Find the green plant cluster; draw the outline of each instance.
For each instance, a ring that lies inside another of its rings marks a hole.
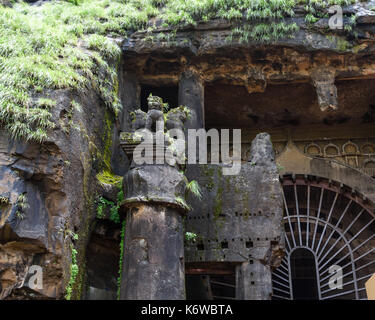
[[[74,247],[72,243],[71,246],[71,256],[70,275],[70,279],[68,284],[66,288],[66,292],[65,299],[70,301],[73,290],[74,285],[76,281],[79,270],[79,268],[77,260],[77,251]]]
[[[304,8],[306,12],[305,21],[309,24],[313,24],[322,18],[328,18],[329,16],[326,9],[334,5],[338,5],[344,7],[355,3],[357,0],[302,0],[299,2],[305,4]],[[352,27],[356,24],[355,23],[356,16],[354,15],[350,17],[349,24],[344,25],[344,29],[349,32],[352,31]]]
[[[115,185],[116,187],[121,188],[123,178],[120,176],[115,175],[111,172],[108,170],[104,170],[96,175],[96,177],[100,183]]]
[[[112,221],[116,223],[120,223],[120,219],[119,210],[121,204],[124,199],[124,196],[123,191],[119,191],[117,195],[117,197],[116,202],[110,201],[102,197],[99,198],[97,206],[97,212],[96,217],[99,219],[104,219],[105,215],[104,211],[108,206],[109,208],[109,214],[110,212],[109,219]]]
[[[216,19],[223,19],[239,23],[234,29],[230,38],[237,37],[242,41],[254,40],[264,42],[276,40],[281,37],[291,37],[298,28],[294,23],[289,24],[285,22],[285,17],[293,17],[295,5],[306,4],[306,20],[313,23],[318,17],[320,10],[334,4],[347,5],[356,0],[170,0],[71,0],[47,2],[39,6],[33,6],[20,2],[15,3],[12,8],[0,6],[0,126],[6,129],[12,138],[43,142],[47,138],[49,130],[56,126],[51,111],[56,103],[47,93],[54,89],[65,89],[80,90],[89,84],[94,87],[110,110],[117,114],[121,107],[117,91],[118,82],[115,67],[121,51],[114,39],[119,37],[124,38],[130,33],[137,30],[147,31],[146,38],[156,27],[155,22],[160,21],[163,26],[173,28],[167,35],[175,33],[178,28]]]
[[[120,252],[119,267],[117,283],[118,288],[117,291],[117,298],[119,301],[120,297],[120,293],[122,277],[123,262],[124,248],[125,230],[126,225],[126,221],[125,220],[122,222],[122,226],[120,236],[121,240],[120,241]]]
[[[202,199],[202,195],[201,190],[199,183],[195,180],[189,181],[191,182],[186,181],[186,192],[192,194],[199,199]]]
[[[29,206],[27,197],[26,193],[23,193],[18,196],[16,204],[16,217],[21,220],[23,220],[25,217],[25,211],[31,206]]]
[[[198,237],[199,236],[195,233],[191,232],[185,232],[185,241],[188,243],[195,243]]]
[[[96,89],[106,104],[116,113],[121,106],[115,90],[116,78],[116,72],[110,61],[118,59],[121,51],[118,45],[103,35],[123,32],[116,9],[119,2],[86,0],[78,6],[65,2],[55,1],[38,6],[32,6],[22,3],[17,3],[11,8],[0,6],[0,125],[5,128],[12,138],[31,140],[41,142],[47,138],[48,131],[56,126],[51,111],[57,103],[47,95],[49,89],[68,89],[79,90],[90,84]],[[111,23],[120,23],[115,29]]]

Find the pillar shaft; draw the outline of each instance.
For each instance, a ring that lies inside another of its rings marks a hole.
[[[164,300],[185,299],[184,266],[184,258],[182,218],[181,214],[176,209],[156,204],[140,204],[128,210],[126,222],[125,241],[121,289],[121,300],[138,300],[142,299],[147,300]]]
[[[270,300],[272,293],[272,275],[271,270],[269,266],[263,264],[257,260],[253,260],[252,263],[248,262],[244,262],[240,265],[236,267],[236,299],[243,300]]]
[[[191,115],[190,119],[186,122],[185,128],[190,129],[195,129],[204,128],[205,124],[204,113],[204,85],[202,80],[199,75],[196,71],[190,69],[182,73],[179,83],[179,105],[188,106],[191,110]]]
[[[122,79],[123,83],[122,84],[123,89],[121,92],[121,99],[123,103],[123,108],[122,113],[120,119],[121,131],[130,131],[131,125],[130,112],[134,111],[140,107],[140,97],[141,89],[136,75],[126,72],[124,72]]]

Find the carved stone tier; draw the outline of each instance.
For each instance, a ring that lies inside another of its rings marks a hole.
[[[140,203],[147,203],[160,204],[170,206],[180,210],[184,213],[188,208],[184,198],[186,184],[184,175],[175,167],[167,165],[145,165],[143,166],[135,167],[124,176],[123,183],[123,187],[125,198],[123,205],[124,207],[128,208],[136,206]]]
[[[177,155],[175,152],[171,152],[172,148],[169,141],[164,141],[164,146],[158,147],[157,142],[156,144],[155,134],[153,134],[153,140],[149,143],[143,142],[143,147],[150,150],[152,149],[153,159],[152,157],[153,163],[157,163],[156,160],[157,156],[157,152],[162,152],[163,156],[164,162],[168,164],[172,163],[172,159],[176,159]],[[120,135],[120,145],[130,161],[134,160],[133,159],[134,151],[138,145],[142,142],[142,137],[138,133],[130,132],[122,132]],[[133,167],[137,165],[134,163],[130,166]]]

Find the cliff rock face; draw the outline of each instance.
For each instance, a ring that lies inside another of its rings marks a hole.
[[[0,196],[2,200],[0,208],[0,300],[20,297],[63,298],[66,284],[69,283],[72,247],[78,249],[77,263],[80,268],[74,284],[78,288],[84,280],[84,257],[90,229],[95,213],[95,202],[99,188],[95,175],[105,168],[104,162],[110,161],[114,128],[114,116],[103,107],[103,103],[91,88],[87,88],[82,92],[57,91],[50,93],[57,102],[54,112],[54,119],[58,119],[57,125],[44,144],[10,141],[4,131],[1,136],[0,147]],[[43,280],[42,287],[30,291],[29,282],[34,273],[32,266],[42,266]],[[74,109],[70,103],[73,99],[82,106],[82,110]]]
[[[128,38],[120,40],[125,63],[117,70],[119,81],[118,93],[125,108],[117,119],[108,109],[91,84],[79,91],[53,90],[44,93],[57,102],[52,111],[56,126],[43,144],[11,140],[5,131],[0,134],[0,299],[64,299],[67,287],[72,290],[72,298],[81,298],[87,273],[90,279],[88,297],[115,298],[119,234],[120,225],[95,222],[97,200],[101,195],[114,201],[117,190],[110,184],[100,184],[96,175],[110,170],[123,177],[128,162],[119,147],[117,132],[130,124],[129,109],[136,109],[140,94],[140,86],[133,86],[132,76],[141,84],[171,87],[178,84],[182,72],[191,67],[197,71],[204,84],[217,83],[244,86],[249,93],[265,92],[267,85],[285,83],[312,83],[316,90],[319,106],[318,110],[339,109],[335,80],[364,79],[375,79],[375,1],[358,2],[344,8],[344,23],[348,23],[351,16],[357,21],[351,30],[327,30],[328,18],[322,17],[312,24],[307,23],[302,6],[295,9],[296,16],[284,19],[288,23],[294,23],[300,28],[293,37],[282,38],[266,43],[255,41],[240,41],[239,36],[232,39],[233,31],[241,22],[230,22],[219,19],[178,28],[163,27],[158,20],[154,29],[135,32]],[[221,167],[215,166],[202,166],[190,172],[188,177],[199,180],[205,188],[204,201],[198,204],[191,199],[193,210],[188,221],[189,228],[214,239],[220,250],[207,246],[203,249],[187,248],[187,261],[245,261],[252,258],[255,262],[252,267],[244,265],[237,273],[244,278],[253,267],[254,274],[263,274],[269,284],[270,270],[278,265],[283,251],[282,230],[279,224],[282,215],[280,189],[277,179],[278,174],[267,135],[260,135],[254,143],[248,161],[243,165],[240,176],[231,178],[220,176]],[[29,289],[29,282],[35,271],[34,266],[41,266],[43,274],[43,288]],[[228,238],[236,218],[252,231],[251,237],[243,230],[239,230],[239,239]],[[211,217],[212,227],[201,223],[201,212],[207,212],[212,208]],[[252,298],[268,297],[270,288],[260,285],[260,294]],[[248,293],[242,292],[238,296],[244,298],[249,297]],[[11,6],[11,1],[3,0],[4,4]],[[102,262],[107,258],[111,266]],[[86,260],[86,247],[90,256]],[[97,264],[96,256],[103,260]],[[174,34],[170,38],[164,34]]]

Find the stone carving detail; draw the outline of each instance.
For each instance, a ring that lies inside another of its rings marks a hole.
[[[336,157],[340,155],[340,151],[338,146],[332,143],[330,143],[324,146],[324,156],[327,157]]]
[[[362,152],[364,155],[368,155],[375,154],[375,145],[370,143],[368,143],[364,144],[361,148]]]
[[[146,127],[146,123],[147,115],[146,113],[139,109],[138,109],[131,113],[132,127],[132,131],[134,132],[139,129],[142,129]]]
[[[188,117],[188,114],[185,109],[177,108],[178,109],[173,109],[167,114],[166,127],[168,130],[175,129],[183,130],[184,128],[184,124]]]
[[[341,162],[362,171],[362,172],[371,176],[375,176],[375,169],[372,165],[375,158],[375,139],[365,138],[367,139],[343,140],[344,139],[323,140],[311,142],[312,141],[298,141],[294,142],[301,151],[310,156],[325,158]]]
[[[178,142],[174,139],[166,134],[167,131],[173,129],[184,130],[184,124],[190,116],[190,109],[183,106],[171,109],[169,112],[165,112],[167,105],[161,98],[150,94],[147,100],[148,102],[148,113],[138,109],[130,113],[131,119],[132,121],[131,132],[122,132],[120,135],[120,143],[123,149],[129,158],[132,159],[134,149],[142,140],[142,132],[147,132],[153,135],[154,142],[156,137],[155,134],[160,133],[165,134],[165,148],[173,149],[173,144]]]
[[[147,100],[148,100],[148,110],[146,118],[146,129],[147,129],[151,132],[160,132],[158,131],[164,132],[164,117],[163,110],[164,106],[163,102],[161,98],[156,96],[152,96],[152,94],[150,94],[150,95]]]
[[[320,146],[315,143],[311,143],[307,145],[304,150],[305,150],[305,154],[306,153],[313,156],[321,156],[322,154]]]

